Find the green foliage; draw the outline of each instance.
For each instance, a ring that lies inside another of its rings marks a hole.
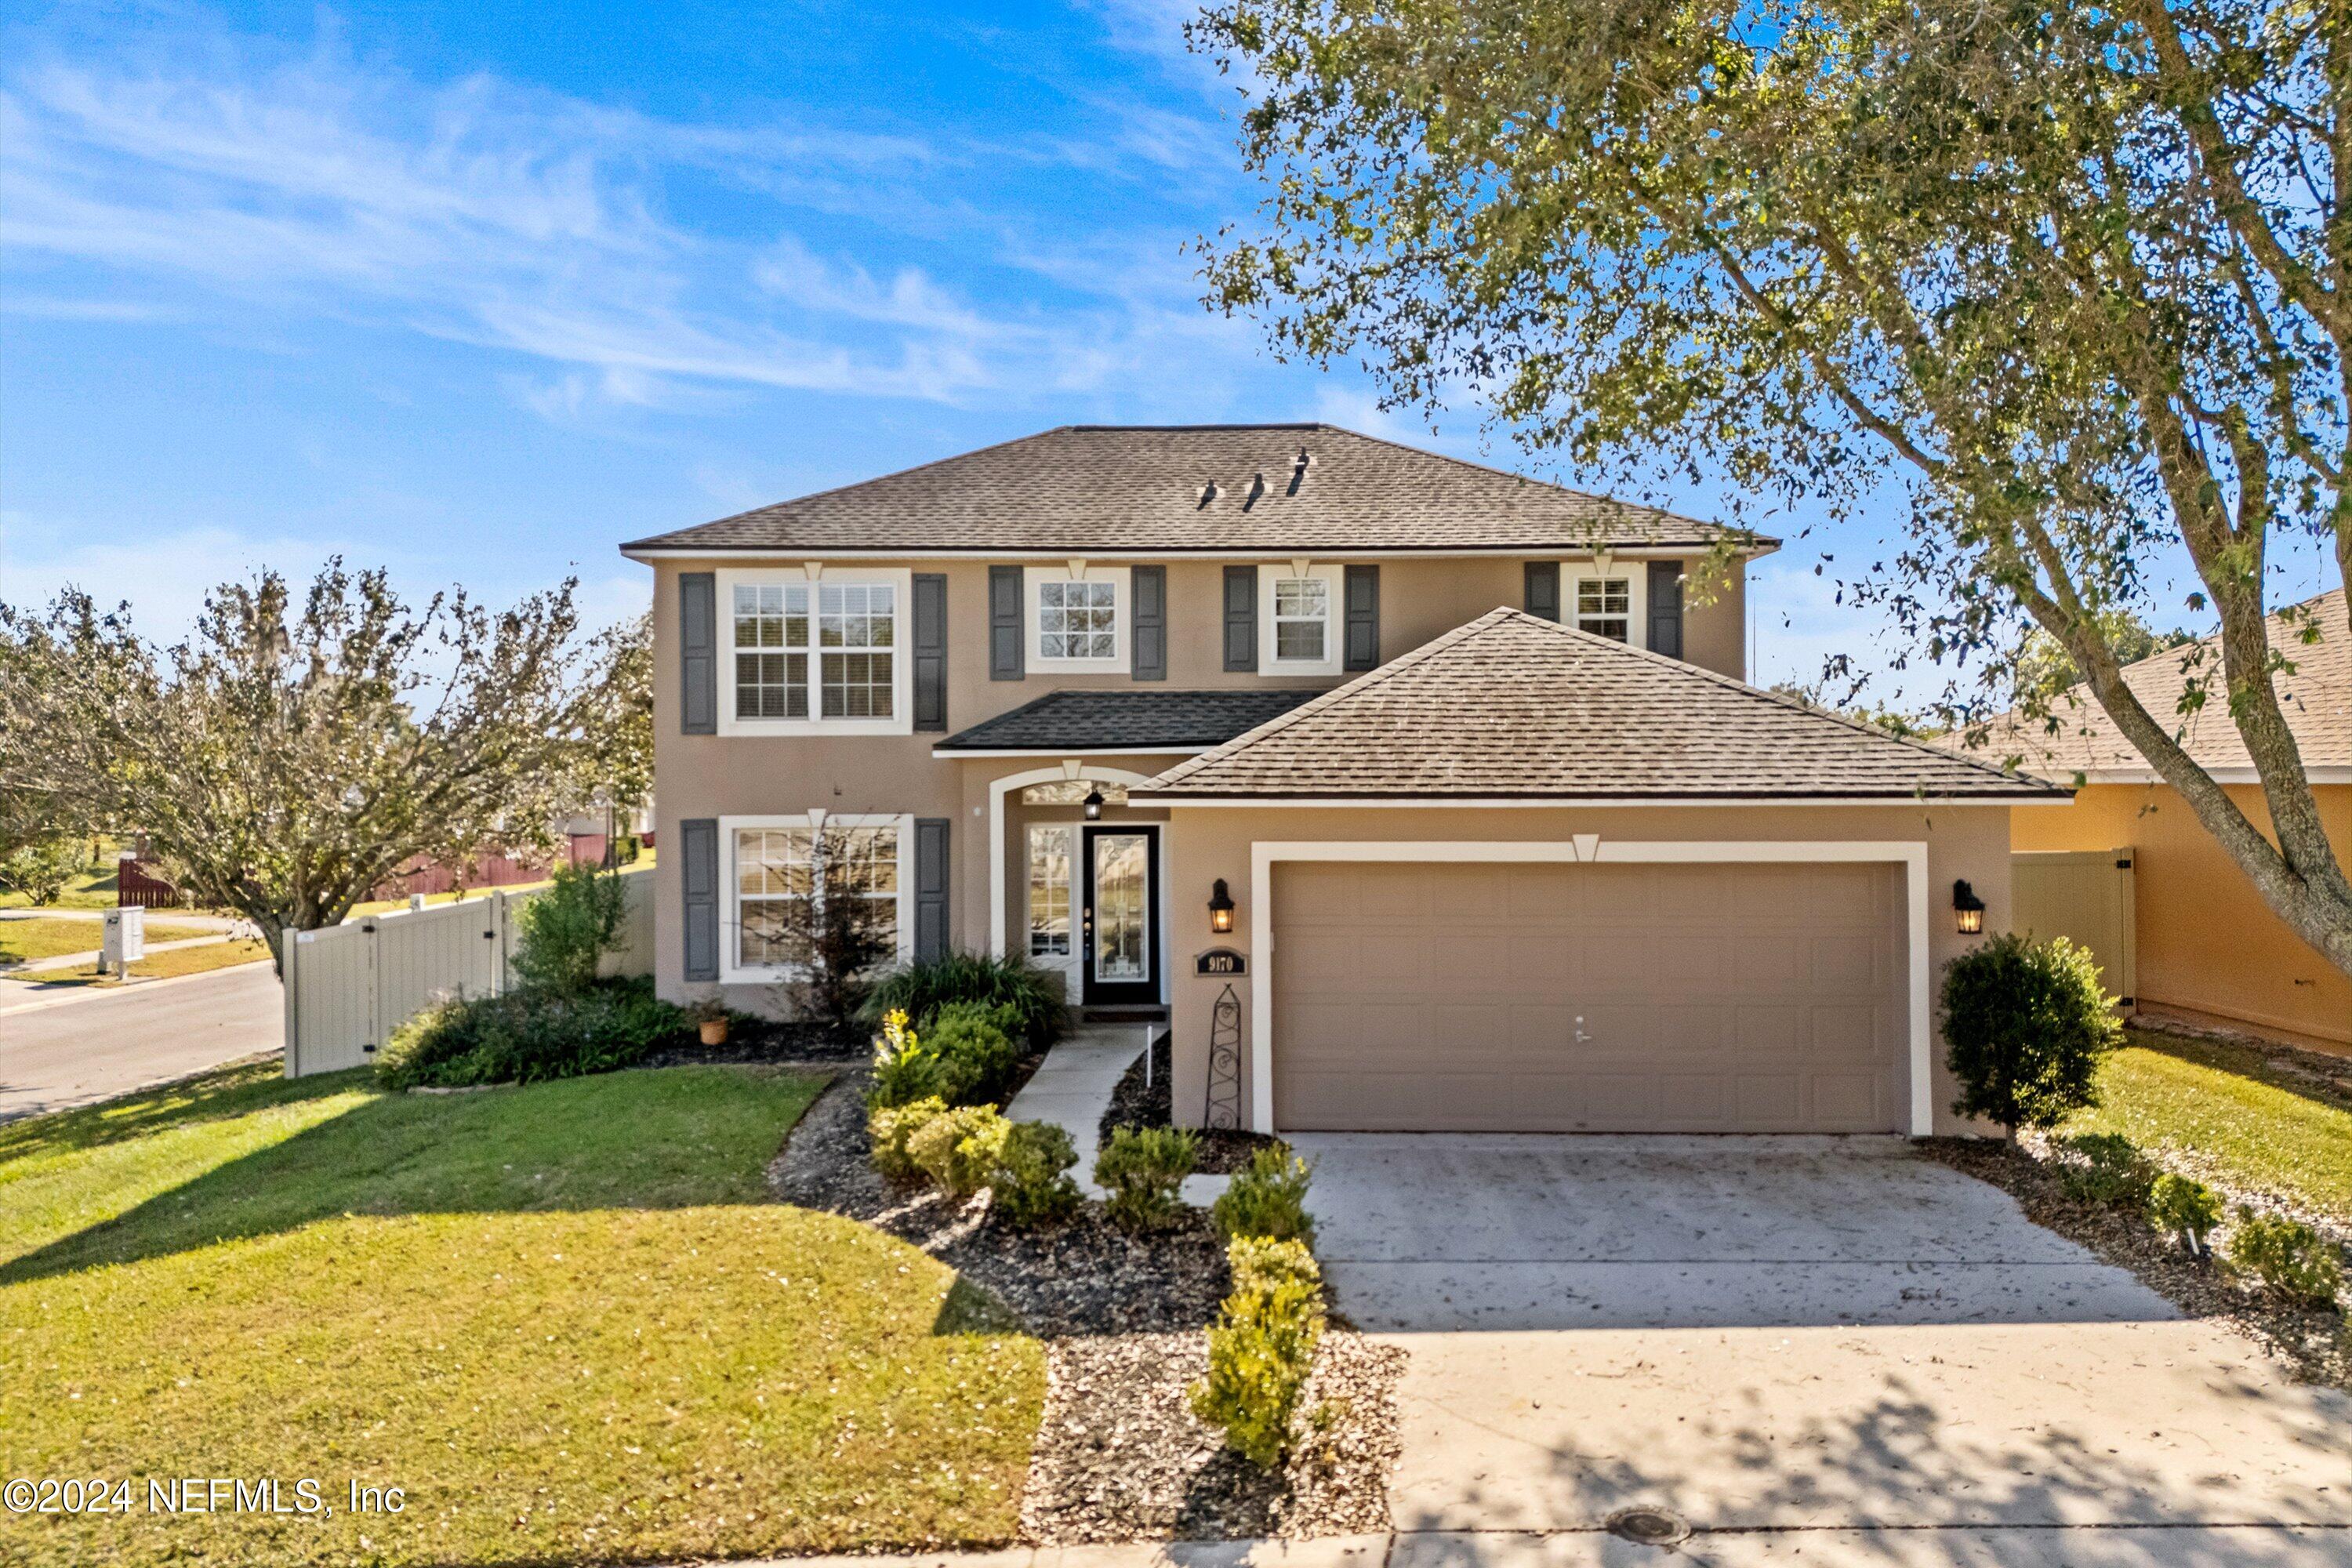
[[[2222,1213],[2222,1201],[2219,1194],[2200,1181],[2168,1172],[2157,1177],[2149,1189],[2147,1210],[2151,1223],[2194,1256],[2204,1256],[2208,1250],[2208,1237],[2219,1225]]]
[[[908,1135],[905,1143],[907,1155],[919,1171],[950,1194],[966,1197],[987,1185],[996,1170],[1010,1126],[994,1108],[987,1106],[953,1107],[929,1118]]]
[[[939,1092],[952,1104],[1000,1103],[1019,1061],[1019,1050],[998,1021],[1013,1015],[1011,1008],[961,1003],[940,1010],[925,1039],[937,1057]]]
[[[2284,1300],[2312,1308],[2333,1305],[2342,1284],[2342,1267],[2335,1248],[2314,1226],[2280,1215],[2263,1215],[2242,1205],[2237,1209],[2227,1257],[2232,1268],[2253,1277],[2269,1291]]]
[[[1948,1065],[1962,1087],[1955,1113],[1992,1120],[2009,1130],[2053,1126],[2070,1113],[2097,1103],[2093,1081],[2101,1058],[2122,1041],[2122,1028],[2099,984],[2099,970],[2090,952],[2060,937],[2045,943],[2005,932],[1947,965],[1942,998]]]
[[[906,1013],[895,1010],[886,1016],[882,1033],[876,1037],[873,1073],[867,1099],[870,1107],[900,1106],[932,1098],[943,1099],[939,1053],[916,1031],[909,1027]]]
[[[875,1104],[869,1109],[867,1123],[873,1164],[881,1174],[894,1181],[912,1181],[922,1173],[908,1148],[912,1136],[929,1121],[945,1114],[949,1109],[943,1100],[931,1096],[899,1104]]]
[[[1212,1215],[1220,1232],[1228,1241],[1247,1237],[1297,1241],[1312,1246],[1314,1223],[1304,1208],[1304,1200],[1311,1179],[1312,1166],[1286,1144],[1278,1142],[1255,1152],[1247,1167],[1234,1177],[1213,1205]]]
[[[939,957],[901,965],[881,978],[867,997],[861,1016],[877,1022],[891,1010],[903,1011],[916,1020],[928,1021],[943,1008],[961,1002],[1013,1007],[1020,1023],[1006,1032],[1037,1050],[1060,1038],[1067,1022],[1058,976],[1031,965],[1024,958],[951,951]]]
[[[583,990],[596,980],[600,959],[617,945],[625,912],[627,889],[618,876],[590,866],[566,863],[555,868],[551,888],[522,903],[518,920],[521,938],[510,962],[514,969],[528,984],[570,992]]]
[[[0,888],[23,892],[33,905],[54,904],[72,878],[89,865],[89,840],[77,833],[37,837],[0,857]]]
[[[2063,1188],[2077,1201],[2105,1205],[2146,1206],[2158,1171],[2126,1137],[2113,1133],[2091,1133],[2060,1139],[2058,1169]]]
[[[532,1082],[610,1071],[632,1066],[688,1026],[682,1011],[656,998],[649,978],[604,980],[574,993],[529,986],[495,998],[456,998],[427,1008],[397,1028],[377,1057],[377,1079],[390,1089]]]
[[[1233,1288],[1208,1335],[1209,1373],[1189,1393],[1193,1412],[1203,1423],[1224,1430],[1227,1446],[1262,1468],[1274,1468],[1289,1450],[1293,1419],[1325,1321],[1319,1270],[1304,1242],[1245,1237],[1234,1240],[1227,1248]]]
[[[1012,1124],[1003,1138],[993,1179],[992,1212],[1017,1228],[1032,1228],[1063,1220],[1076,1211],[1083,1198],[1070,1173],[1077,1159],[1068,1131],[1055,1123],[1025,1121]]]
[[[1182,1180],[1193,1171],[1197,1156],[1197,1136],[1191,1129],[1118,1127],[1097,1156],[1093,1179],[1107,1191],[1106,1210],[1114,1223],[1131,1233],[1164,1227],[1182,1206],[1178,1194]]]

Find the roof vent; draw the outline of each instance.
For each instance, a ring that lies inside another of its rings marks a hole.
[[[1217,484],[1213,480],[1203,484],[1200,493],[1198,504],[1198,508],[1205,508],[1216,499],[1219,493]]]
[[[1247,512],[1265,492],[1266,488],[1263,472],[1254,474],[1249,489],[1243,503],[1243,510]]]
[[[1294,468],[1285,494],[1292,496],[1297,494],[1308,468],[1313,460],[1306,447],[1302,445],[1294,461]]]

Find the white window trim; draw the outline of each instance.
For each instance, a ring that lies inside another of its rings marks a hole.
[[[1579,833],[1563,841],[1256,841],[1251,847],[1250,958],[1261,979],[1251,988],[1250,1062],[1251,1126],[1257,1132],[1273,1132],[1274,959],[1272,869],[1279,862],[1612,863],[1625,864],[1761,863],[1778,864],[1895,863],[1906,868],[1908,1116],[1910,1136],[1924,1138],[1933,1133],[1933,1036],[1929,995],[1928,846],[1923,841],[1697,840],[1650,842],[1611,840],[1597,833]]]
[[[1031,567],[1024,569],[1024,650],[1028,669],[1077,673],[1129,674],[1131,665],[1133,601],[1130,568],[1091,566],[1077,570],[1066,565],[1059,567]],[[1117,652],[1109,658],[1048,658],[1040,651],[1040,588],[1045,582],[1065,583],[1073,581],[1108,582],[1113,584]]]
[[[1071,990],[1067,994],[1076,996],[1081,955],[1078,926],[1082,896],[1081,840],[1078,822],[1046,821],[1028,823],[1024,829],[1021,874],[1024,890],[1021,951],[1034,966],[1065,972]],[[1031,899],[1035,888],[1029,873],[1029,851],[1036,835],[1048,832],[1059,834],[1065,838],[1068,879],[1068,953],[1059,955],[1032,953],[1028,947],[1034,913]]]
[[[1076,758],[1066,758],[1059,765],[1022,771],[989,782],[988,816],[990,914],[989,953],[1000,959],[1011,952],[1007,927],[1009,895],[1007,879],[1011,873],[1006,826],[1007,796],[1032,784],[1076,779],[1135,785],[1146,784],[1150,776],[1113,767],[1087,763]],[[1163,918],[1171,880],[1162,866]],[[1026,868],[1024,838],[1021,873],[1025,887]],[[1023,929],[1025,950],[1025,922]]]
[[[1308,564],[1302,574],[1295,562],[1260,565],[1258,572],[1260,671],[1290,675],[1334,675],[1341,673],[1344,658],[1344,568],[1338,564]],[[1325,656],[1321,660],[1278,658],[1275,607],[1276,583],[1303,577],[1326,584]]]
[[[1563,561],[1560,564],[1561,588],[1561,624],[1581,630],[1577,611],[1577,585],[1580,582],[1624,578],[1629,593],[1627,647],[1648,649],[1647,565],[1644,562],[1620,556],[1613,559],[1605,573],[1591,558]]]
[[[898,957],[902,962],[912,956],[914,913],[914,815],[860,815],[804,812],[781,815],[723,816],[719,818],[723,897],[719,982],[723,984],[778,984],[799,978],[798,966],[784,964],[746,966],[740,964],[740,892],[737,861],[737,839],[740,830],[806,828],[838,829],[896,827],[898,841],[897,915]]]
[[[912,572],[908,568],[825,568],[817,576],[797,568],[722,569],[716,572],[719,660],[718,734],[741,736],[907,735],[912,733]],[[738,718],[735,712],[733,596],[735,587],[778,585],[806,585],[811,591],[810,718]],[[822,705],[822,650],[815,643],[820,589],[823,585],[878,584],[894,587],[895,624],[893,637],[893,717],[887,719],[828,719],[817,716]]]

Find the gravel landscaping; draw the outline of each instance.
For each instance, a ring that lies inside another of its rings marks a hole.
[[[1192,1417],[1184,1390],[1205,1371],[1204,1329],[1229,1288],[1223,1245],[1204,1212],[1190,1209],[1167,1231],[1133,1237],[1110,1226],[1095,1204],[1066,1225],[1024,1233],[990,1221],[987,1195],[959,1201],[932,1189],[891,1184],[871,1168],[865,1126],[865,1071],[845,1070],[800,1121],[769,1173],[772,1187],[785,1203],[849,1215],[902,1238],[957,1270],[1048,1342],[1050,1389],[1022,1509],[1024,1537],[1041,1544],[1157,1539],[1323,1535],[1387,1528],[1386,1481],[1397,1451],[1394,1391],[1404,1353],[1335,1327],[1327,1336],[1301,1406],[1301,1439],[1285,1469],[1269,1475],[1224,1450],[1216,1434]]]
[[[2231,1276],[2217,1263],[2192,1258],[2160,1234],[2136,1210],[2088,1204],[2068,1196],[2050,1159],[2046,1141],[2027,1133],[2018,1142],[1956,1138],[1926,1139],[1915,1145],[1923,1155],[1999,1187],[2016,1198],[2029,1218],[2133,1273],[2190,1316],[2226,1321],[2289,1363],[2298,1379],[2352,1391],[2352,1329],[2341,1312],[2293,1307]]]
[[[1172,1038],[1163,1035],[1153,1048],[1150,1088],[1146,1086],[1145,1062],[1140,1056],[1120,1080],[1099,1125],[1099,1138],[1107,1144],[1114,1129],[1120,1126],[1165,1127],[1171,1124]],[[1232,1174],[1244,1170],[1255,1152],[1276,1141],[1271,1135],[1244,1131],[1198,1128],[1198,1173]]]

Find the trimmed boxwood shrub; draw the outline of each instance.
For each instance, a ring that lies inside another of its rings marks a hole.
[[[2341,1264],[2332,1245],[2312,1226],[2280,1215],[2265,1215],[2242,1205],[2236,1212],[2236,1224],[2230,1240],[2229,1260],[2232,1268],[2252,1277],[2275,1296],[2310,1308],[2333,1306],[2342,1284]]]
[[[993,1108],[983,1105],[950,1108],[922,1122],[905,1138],[905,1152],[914,1166],[948,1194],[967,1197],[987,1185],[995,1170],[1010,1126]]]
[[[1208,1333],[1209,1373],[1189,1394],[1194,1414],[1205,1424],[1223,1429],[1227,1446],[1262,1468],[1274,1468],[1289,1450],[1294,1416],[1325,1321],[1319,1268],[1304,1243],[1244,1237],[1230,1243],[1227,1257],[1234,1287]]]
[[[1178,1193],[1181,1183],[1195,1168],[1198,1141],[1192,1129],[1119,1127],[1097,1156],[1093,1177],[1107,1192],[1107,1215],[1124,1231],[1140,1232],[1162,1227],[1172,1221],[1182,1205]]]
[[[2158,1170],[2126,1136],[2112,1132],[2074,1135],[2059,1140],[2058,1172],[2063,1188],[2077,1201],[2105,1205],[2146,1206]]]
[[[458,997],[427,1008],[397,1028],[378,1055],[375,1069],[379,1082],[394,1089],[537,1082],[632,1067],[689,1026],[683,1011],[655,997],[651,980],[641,977],[600,981],[572,993],[533,985],[493,998]]]
[[[1003,1136],[992,1184],[992,1212],[1017,1228],[1031,1228],[1059,1222],[1075,1213],[1083,1196],[1069,1173],[1077,1162],[1073,1142],[1067,1131],[1053,1122],[1014,1122]]]
[[[1948,1064],[1962,1088],[1955,1113],[1993,1121],[2013,1133],[2020,1127],[2046,1128],[2096,1102],[2095,1076],[2101,1058],[2122,1040],[2122,1029],[2100,987],[2098,969],[2090,953],[2062,937],[2042,943],[2006,932],[1948,964],[1942,993]]]
[[[941,1009],[961,1002],[1012,1008],[1019,1025],[1004,1031],[1036,1050],[1052,1045],[1065,1031],[1066,1018],[1058,975],[1035,967],[1020,956],[999,957],[952,950],[938,957],[899,965],[882,977],[870,993],[859,1016],[878,1023],[891,1011],[903,1011],[919,1024],[927,1025]]]
[[[908,1151],[908,1142],[916,1131],[949,1110],[944,1101],[933,1096],[901,1105],[877,1105],[869,1110],[867,1124],[873,1165],[885,1176],[895,1181],[912,1181],[922,1173]]]
[[[2147,1211],[2151,1223],[2193,1256],[2201,1257],[2208,1255],[2208,1237],[2219,1226],[2223,1207],[2220,1194],[2204,1183],[2169,1172],[2156,1178],[2148,1194]]]
[[[1212,1216],[1221,1234],[1229,1241],[1244,1237],[1297,1241],[1312,1246],[1314,1223],[1304,1208],[1304,1199],[1311,1179],[1312,1166],[1283,1142],[1276,1142],[1254,1152],[1247,1168],[1234,1176],[1212,1206]]]
[[[925,1040],[936,1058],[939,1091],[951,1104],[1001,1103],[1021,1058],[1009,1026],[1017,1026],[1017,1015],[1013,1007],[961,1002],[941,1008],[930,1023]]]

